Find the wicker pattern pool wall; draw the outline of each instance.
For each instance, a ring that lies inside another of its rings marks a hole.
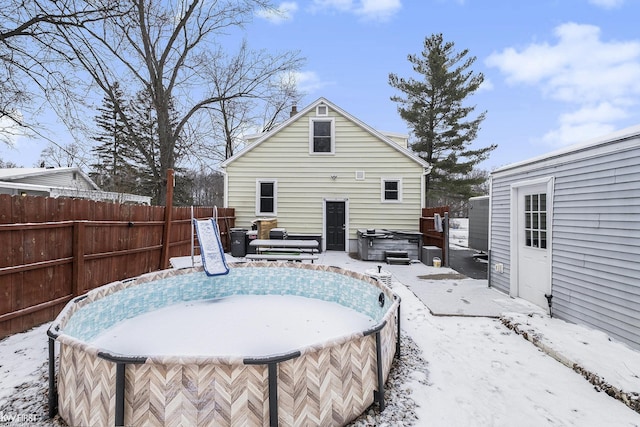
[[[49,336],[60,343],[60,358],[57,379],[58,412],[71,425],[209,425],[213,426],[250,425],[313,425],[340,426],[353,420],[376,401],[383,407],[380,395],[390,370],[399,340],[399,301],[387,287],[364,275],[328,266],[297,263],[254,263],[233,264],[229,276],[208,277],[199,269],[169,270],[144,275],[132,280],[113,283],[92,291],[68,304],[51,326]],[[112,355],[87,343],[103,330],[122,320],[178,302],[244,294],[259,295],[283,294],[310,297],[338,303],[370,316],[379,325],[370,331],[356,331],[348,336],[299,349],[284,355],[272,355],[257,359],[217,356],[195,356]],[[379,303],[382,293],[384,304]]]

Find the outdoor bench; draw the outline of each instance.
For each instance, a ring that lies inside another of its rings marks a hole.
[[[313,261],[318,259],[318,255],[293,253],[289,254],[264,254],[247,254],[246,258],[251,260],[286,261],[299,261],[310,260],[313,264]]]

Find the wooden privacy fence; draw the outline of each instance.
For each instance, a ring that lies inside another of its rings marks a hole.
[[[448,266],[449,256],[449,226],[448,222],[449,206],[439,206],[441,207],[423,208],[420,220],[420,231],[423,236],[423,245],[428,246],[436,246],[442,249],[442,262],[444,266]],[[436,214],[438,214],[442,220],[442,231],[436,230],[434,219]]]
[[[125,279],[168,267],[167,260],[171,257],[191,255],[192,228],[190,207],[173,207],[168,216],[165,207],[128,205],[77,199],[0,195],[0,338],[19,332],[53,319],[69,300],[103,284]],[[218,221],[225,250],[229,250],[229,229],[235,226],[235,214],[233,208],[218,208]],[[213,216],[214,207],[193,207],[193,214],[197,219]]]

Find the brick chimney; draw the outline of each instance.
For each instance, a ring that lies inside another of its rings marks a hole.
[[[290,116],[291,117],[292,117],[298,113],[297,108],[296,104],[295,106],[294,104],[291,109]]]

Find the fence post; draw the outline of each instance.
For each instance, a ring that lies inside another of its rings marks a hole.
[[[165,208],[165,221],[163,231],[162,246],[160,268],[161,270],[169,267],[170,234],[172,217],[173,199],[173,189],[175,183],[174,176],[174,169],[168,169],[167,174],[167,190]]]
[[[443,236],[443,266],[449,267],[449,211],[445,212],[444,213]]]
[[[85,268],[84,264],[85,252],[85,239],[86,221],[74,221],[73,226],[73,266],[72,289],[72,293],[73,297],[80,295],[85,288]]]

